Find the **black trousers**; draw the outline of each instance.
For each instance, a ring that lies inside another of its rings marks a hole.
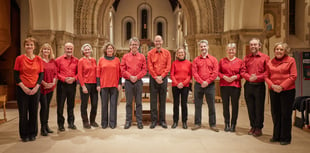
[[[246,82],[244,86],[244,93],[247,106],[250,123],[250,126],[253,128],[263,129],[264,115],[265,97],[265,93],[266,91],[264,82],[254,84],[247,82]]]
[[[109,124],[110,127],[115,127],[117,124],[117,108],[118,94],[118,89],[115,87],[107,87],[105,88],[101,88],[100,94],[101,98],[102,107],[101,110],[102,114],[101,123],[102,127],[103,127]],[[110,101],[110,117],[108,120],[109,115],[108,114],[108,101]]]
[[[64,124],[64,119],[65,121],[63,114],[64,104],[67,99],[67,110],[68,118],[67,120],[68,124],[74,124],[74,107],[75,103],[76,87],[76,82],[75,82],[72,84],[68,84],[64,82],[58,81],[57,86],[57,93],[56,97],[57,101],[57,120],[58,126],[63,126]]]
[[[229,125],[230,123],[236,125],[238,116],[239,102],[241,88],[239,88],[231,86],[221,86],[220,88],[221,96],[223,104],[223,110],[224,122]],[[232,110],[232,114],[231,123],[230,120],[230,103],[231,102]]]
[[[80,87],[81,105],[80,109],[81,113],[81,115],[83,123],[89,123],[90,120],[90,123],[94,123],[95,121],[96,116],[97,112],[98,100],[98,92],[96,88],[98,86],[95,83],[91,84],[85,83],[85,85],[88,91],[88,93],[83,93],[82,87]],[[91,108],[89,120],[88,117],[87,110],[89,97],[90,97],[91,103]]]
[[[40,118],[41,126],[44,126],[48,124],[49,115],[50,103],[53,95],[53,91],[50,92],[46,94],[42,94],[41,92],[40,99],[40,107],[41,105],[40,112]]]
[[[35,137],[37,136],[38,128],[37,114],[38,110],[38,106],[40,94],[40,89],[39,87],[38,92],[33,95],[28,95],[18,86],[17,85],[16,94],[18,107],[19,113],[19,133],[21,138],[23,139],[31,137]]]
[[[133,83],[131,81],[127,80],[125,82],[125,86],[126,104],[126,122],[131,122],[132,120],[132,104],[133,98],[135,98],[136,110],[135,108],[137,122],[140,123],[142,123],[142,90],[143,84],[142,80],[138,80],[137,82]]]
[[[215,86],[214,82],[208,85],[207,87],[203,88],[200,86],[202,85],[196,82],[194,86],[194,94],[195,112],[195,124],[197,125],[201,125],[202,114],[202,110],[203,96],[205,95],[208,106],[209,116],[209,125],[211,126],[215,126],[216,124],[216,120],[215,101]]]
[[[293,90],[284,91],[277,93],[272,90],[270,90],[271,109],[272,119],[274,124],[273,131],[273,139],[280,141],[290,142],[291,140],[292,119],[292,115],[293,105],[295,97],[295,89],[291,89]]]
[[[179,112],[180,96],[181,98],[181,102],[182,118],[182,122],[187,122],[188,111],[187,104],[188,95],[189,91],[189,87],[184,87],[181,89],[180,89],[177,87],[172,87],[173,99],[174,99],[173,104],[173,120],[174,122],[178,122],[179,118]]]
[[[157,111],[159,111],[159,121],[161,122],[165,122],[166,105],[167,87],[167,77],[164,78],[162,84],[158,84],[154,78],[150,77],[150,102],[151,114],[151,118],[152,122],[154,122],[158,120],[157,117]],[[157,109],[158,97],[159,99],[159,110],[157,110]]]

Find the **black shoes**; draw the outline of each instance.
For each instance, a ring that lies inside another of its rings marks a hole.
[[[178,124],[177,122],[174,122],[172,126],[170,127],[174,129],[175,128],[179,125]]]
[[[83,123],[83,127],[86,129],[90,129],[91,127],[91,125],[90,124],[86,122],[87,123]]]
[[[164,128],[167,128],[167,125],[165,121],[162,121],[160,125]]]
[[[214,125],[215,126],[210,126],[210,128],[212,131],[219,132],[219,129]]]
[[[106,129],[108,125],[109,124],[102,124],[102,129]]]
[[[194,128],[193,126],[192,129],[193,130],[197,130],[201,128],[201,125],[199,124],[195,124]]]
[[[150,126],[151,130],[152,129],[156,127],[157,123],[156,121],[152,121],[152,122]]]
[[[225,124],[224,132],[225,131],[226,132],[231,131],[230,126],[229,124]]]
[[[61,132],[65,131],[65,129],[63,125],[59,125],[58,130]]]
[[[138,129],[143,129],[143,124],[139,122],[138,123],[137,125]]]
[[[47,133],[53,133],[53,132],[49,127],[47,124],[46,129]]]
[[[29,141],[35,141],[36,139],[36,137],[34,136],[30,137],[29,136]]]
[[[126,122],[125,127],[124,125],[124,129],[129,129],[131,126],[131,122]]]
[[[233,132],[235,132],[236,125],[234,124],[232,124],[231,127],[230,131]]]
[[[48,136],[48,131],[47,133],[46,127],[42,126],[44,127],[41,127],[41,135],[44,136]]]
[[[73,130],[76,130],[77,129],[75,125],[72,123],[73,124],[69,124],[68,127],[69,128]]]
[[[95,122],[90,123],[90,125],[94,127],[99,127],[99,125]]]
[[[279,142],[279,140],[274,138],[272,138],[268,141],[271,142]]]
[[[183,122],[183,127],[182,125],[183,129],[187,129],[188,127],[186,122]]]
[[[22,142],[28,142],[30,140],[27,138],[21,138],[22,140]]]
[[[282,141],[281,140],[280,145],[287,145],[291,143],[286,141]]]

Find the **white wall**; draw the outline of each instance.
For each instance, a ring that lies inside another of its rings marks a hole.
[[[30,10],[33,12],[30,12],[31,17],[30,21],[32,21],[31,26],[32,24],[32,30],[46,30],[65,31],[71,33],[75,32],[74,31],[74,0],[64,0],[66,1],[60,0],[30,0]]]

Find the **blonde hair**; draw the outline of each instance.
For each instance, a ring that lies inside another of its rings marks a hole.
[[[107,54],[107,49],[109,46],[113,46],[112,47],[114,51],[113,54],[115,57],[116,51],[115,47],[111,42],[107,42],[104,46],[102,50],[105,57]]]
[[[180,47],[176,49],[176,51],[175,58],[178,59],[179,59],[177,56],[177,55],[179,51],[179,50],[183,50],[184,54],[185,54],[184,59],[186,59],[186,53],[184,48],[182,47]]]
[[[85,47],[89,46],[87,47],[89,47],[91,52],[93,52],[92,46],[90,44],[86,43],[87,44],[82,45],[81,49],[81,53],[84,57],[84,51]]]
[[[291,48],[289,48],[287,43],[279,42],[277,43],[275,43],[274,50],[275,52],[275,50],[278,46],[282,46],[284,48],[286,56],[288,53],[289,55],[290,49]]]
[[[46,48],[50,49],[50,52],[49,59],[54,59],[55,58],[52,47],[51,46],[49,43],[44,43],[41,47],[39,51],[38,57],[39,55],[42,59],[43,57],[43,49]]]

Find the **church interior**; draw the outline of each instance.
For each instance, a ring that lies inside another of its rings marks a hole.
[[[75,113],[78,130],[74,131],[68,130],[64,133],[55,133],[48,137],[39,136],[35,142],[27,143],[20,142],[18,135],[18,113],[16,99],[16,83],[13,76],[13,70],[15,58],[24,53],[23,40],[30,36],[37,39],[35,54],[38,54],[40,46],[45,43],[51,44],[56,58],[64,54],[64,43],[71,42],[75,45],[74,56],[78,58],[82,57],[80,49],[83,44],[88,43],[93,47],[93,57],[98,60],[103,54],[101,50],[105,43],[110,42],[116,46],[116,56],[120,58],[129,51],[129,39],[137,36],[140,40],[140,52],[146,56],[148,51],[154,47],[153,39],[157,35],[161,35],[163,39],[163,47],[171,52],[171,57],[175,57],[175,50],[180,47],[185,48],[187,54],[186,58],[191,61],[200,54],[198,42],[203,39],[208,40],[210,48],[209,53],[219,60],[226,56],[225,48],[228,43],[236,43],[237,47],[236,57],[243,59],[249,52],[249,39],[254,38],[260,39],[262,44],[261,52],[274,58],[274,44],[278,42],[286,42],[290,48],[290,56],[295,57],[298,73],[296,83],[296,96],[310,96],[310,0],[1,0],[0,9],[0,120],[4,111],[4,118],[0,124],[0,152],[19,152],[23,151],[36,153],[61,152],[152,152],[239,152],[288,152],[307,152],[310,148],[310,132],[296,127],[292,129],[293,137],[291,146],[282,146],[273,144],[268,141],[272,134],[272,122],[270,110],[270,104],[267,89],[265,104],[265,120],[264,135],[259,138],[246,135],[249,125],[243,92],[241,92],[237,133],[228,133],[223,131],[223,118],[222,105],[219,98],[216,108],[217,123],[220,130],[219,134],[212,132],[207,125],[207,107],[203,105],[203,123],[205,127],[197,131],[185,130],[180,127],[176,129],[156,127],[153,131],[148,128],[148,122],[145,123],[145,128],[141,130],[134,128],[125,131],[123,127],[125,122],[125,105],[121,100],[124,94],[120,94],[120,101],[118,105],[118,128],[105,130],[100,128],[87,130],[83,129],[79,109],[79,90],[77,90],[76,98]],[[57,130],[56,115],[56,104],[54,95],[51,108],[50,119],[51,128]],[[172,124],[172,103],[167,103],[166,115],[168,126]],[[194,106],[189,102],[189,126],[193,126]],[[96,119],[100,121],[100,108]],[[149,103],[145,102],[142,107],[149,107]],[[192,102],[192,95],[188,99]],[[6,108],[6,112],[1,108]]]

